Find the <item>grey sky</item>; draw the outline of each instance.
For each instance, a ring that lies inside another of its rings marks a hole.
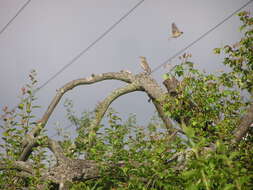
[[[1,92],[0,105],[14,106],[18,101],[19,89],[27,82],[29,70],[35,69],[38,73],[38,79],[41,85],[47,80],[94,40],[138,2],[138,0],[99,0],[49,0],[37,1],[33,0],[0,37],[0,84]],[[44,107],[38,114],[39,118],[49,104],[57,88],[71,80],[82,77],[87,77],[93,73],[99,73],[126,69],[136,73],[141,72],[139,56],[146,56],[151,68],[155,67],[197,38],[219,22],[232,12],[247,2],[248,0],[147,0],[140,6],[108,35],[98,43],[87,53],[36,94],[39,96],[38,104]],[[196,63],[197,67],[209,71],[214,71],[221,68],[222,57],[212,54],[213,48],[237,41],[241,36],[238,30],[240,22],[237,16],[233,16],[232,18],[196,44],[186,51],[193,55],[192,61]],[[107,96],[110,91],[123,84],[119,82],[108,81],[89,86],[81,86],[63,96],[74,100],[77,113],[86,110],[92,110],[97,102]],[[124,116],[130,113],[136,113],[139,122],[144,125],[154,112],[153,106],[147,102],[148,98],[142,93],[134,93],[121,98],[111,105]],[[2,28],[23,4],[25,0],[0,0],[0,28]],[[68,122],[64,118],[65,112],[62,108],[62,101],[52,116],[49,123],[51,127],[54,122],[59,121],[62,127],[67,126]],[[171,22],[175,22],[184,33],[181,38],[169,40]],[[161,83],[161,76],[167,70],[161,69],[151,75]],[[253,2],[245,10],[252,10]],[[177,64],[179,59],[175,59],[171,64]],[[51,135],[54,129],[49,129]]]

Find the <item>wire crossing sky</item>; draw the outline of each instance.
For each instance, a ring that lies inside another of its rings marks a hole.
[[[45,82],[34,91],[36,92],[43,88],[44,87],[53,80],[65,70],[76,62],[80,57],[86,53],[97,43],[101,40],[109,33],[119,24],[128,16],[138,7],[146,0],[141,0],[132,8],[128,11],[117,21],[104,32],[95,40],[83,50],[79,53],[71,60],[52,76]],[[168,59],[161,64],[154,68],[151,73],[153,73],[164,65],[168,63],[170,61],[175,58],[203,38],[213,31],[228,20],[229,19],[235,14],[250,4],[253,0],[250,0],[245,4],[220,22],[212,28],[203,34],[198,38],[182,49],[176,53]],[[14,16],[3,28],[0,33],[0,36],[7,28],[15,19],[25,8],[31,1],[32,0],[28,0],[18,11]]]
[[[36,104],[41,105],[41,109],[35,111],[41,116],[58,88],[74,78],[88,76],[92,73],[100,73],[124,70],[128,70],[134,73],[141,72],[139,56],[146,56],[150,66],[153,70],[152,76],[159,84],[163,80],[161,76],[168,70],[158,69],[170,60],[175,61],[172,66],[176,65],[177,61],[170,56],[180,54],[179,50],[186,51],[182,48],[191,48],[192,60],[197,67],[211,72],[221,69],[226,69],[222,62],[224,57],[213,54],[212,48],[234,43],[242,38],[243,34],[237,30],[242,23],[237,16],[233,17],[221,24],[222,20],[243,5],[250,2],[251,4],[243,10],[252,12],[252,0],[225,0],[221,1],[217,0],[207,1],[198,0],[178,1],[166,1],[162,0],[152,1],[131,0],[127,1],[107,0],[106,2],[97,0],[78,1],[59,0],[33,1],[19,12],[0,37],[0,79],[1,95],[0,104],[14,107],[19,101],[20,93],[19,89],[29,82],[27,75],[33,69],[37,71],[38,87],[43,89],[35,94],[38,98]],[[72,99],[76,110],[93,110],[95,104],[114,89],[121,86],[120,82],[112,80],[104,83],[82,87],[68,93],[63,97]],[[146,102],[148,97],[139,93],[133,93],[116,102],[111,106],[121,113],[124,119],[130,113],[135,113],[139,124],[145,125],[150,117],[154,112],[154,107]],[[1,0],[0,5],[0,23],[3,28],[6,24],[27,0],[12,1],[8,0]],[[49,122],[50,126],[60,121],[61,127],[68,127],[72,130],[68,125],[69,122],[65,116],[64,107],[64,102],[60,102],[54,115]],[[171,22],[175,22],[185,34],[176,40],[167,41]],[[61,69],[71,61],[75,63],[82,61],[82,64],[70,64],[64,71],[52,78]],[[120,18],[131,9],[135,9],[133,13],[122,22]],[[95,43],[88,53],[82,53],[91,43]],[[108,31],[116,21],[120,21],[112,32]],[[48,130],[49,135],[55,134],[54,128]],[[213,29],[216,24],[220,24],[217,28]],[[100,34],[106,34],[99,39]],[[136,10],[133,6],[139,6]],[[42,88],[43,83],[46,88]],[[99,43],[95,42],[97,38]],[[50,79],[49,83],[45,84]]]
[[[202,35],[185,47],[176,53],[168,59],[161,64],[157,66],[157,67],[153,69],[151,73],[153,73],[159,69],[164,65],[181,54],[186,50],[202,39],[217,28],[228,20],[233,16],[244,8],[248,6],[249,4],[253,2],[253,0],[251,0],[239,8],[237,9],[220,22],[206,32],[202,34]],[[71,124],[64,127],[61,129],[67,129],[73,126]],[[51,137],[55,137],[58,133],[56,133],[51,136]],[[79,58],[78,56],[77,59]],[[56,75],[57,77],[57,74]],[[46,86],[46,83],[45,84]]]
[[[52,76],[45,82],[40,86],[37,89],[36,88],[34,93],[36,93],[44,87],[53,80],[65,70],[76,62],[80,57],[86,53],[96,44],[101,40],[108,34],[119,24],[125,19],[138,7],[146,0],[141,0],[132,8],[128,11],[118,20],[112,25],[95,40],[83,50],[79,53],[71,60],[65,65],[56,73]],[[0,35],[9,25],[10,25],[13,20],[14,22],[14,20],[31,1],[32,0],[30,0],[26,2],[16,14],[5,26],[1,31]],[[18,106],[17,104],[13,109],[13,110],[17,108]]]
[[[27,5],[32,1],[30,0],[29,0],[24,3],[24,4],[17,12],[9,21],[1,30],[0,33],[1,36],[2,34],[8,27],[18,16],[25,8],[26,6],[27,8]]]
[[[141,0],[132,8],[127,12],[117,21],[111,26],[95,40],[89,45],[88,46],[88,47],[83,50],[78,54],[64,66],[56,73],[40,86],[37,90],[39,90],[45,86],[53,80],[65,70],[69,67],[75,62],[83,55],[89,51],[92,47],[102,39],[109,33],[119,24],[126,18],[139,6],[145,1],[143,0]]]
[[[86,53],[97,43],[102,39],[109,33],[120,23],[128,16],[139,6],[145,1],[143,0],[142,0],[139,2],[132,8],[126,13],[116,22],[111,26],[95,40],[88,46],[78,54],[71,60],[65,65],[56,73],[52,76],[45,82],[40,86],[35,90],[38,91],[42,88],[44,87],[53,80],[65,70],[76,62],[80,57]],[[185,47],[183,48],[168,59],[161,64],[154,68],[151,73],[153,73],[167,63],[178,56],[186,50],[202,39],[217,28],[228,20],[235,14],[253,2],[253,0],[251,0],[244,4],[243,6],[236,10],[220,22],[209,30],[203,34],[198,38]]]
[[[241,7],[240,8],[236,10],[224,19],[209,30],[203,34],[198,38],[192,42],[190,44],[179,51],[171,57],[158,66],[154,69],[153,69],[151,73],[155,72],[157,70],[179,55],[192,46],[200,40],[206,36],[217,28],[224,23],[233,16],[241,10],[247,6],[251,3],[253,2],[253,0],[251,0],[249,1]],[[72,125],[71,123],[70,125],[69,125],[65,127],[63,127],[63,129],[67,129],[73,126]],[[59,133],[55,133],[55,134],[50,137],[54,137]]]
[[[164,65],[166,64],[181,54],[186,50],[202,39],[217,28],[228,20],[233,16],[244,8],[248,6],[249,4],[253,2],[253,0],[251,0],[249,1],[241,7],[240,8],[236,10],[220,22],[203,34],[195,40],[185,47],[181,49],[181,50],[177,52],[172,56],[168,59],[156,67],[150,72],[153,73],[159,69]]]

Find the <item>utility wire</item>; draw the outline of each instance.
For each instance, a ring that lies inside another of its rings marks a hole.
[[[56,73],[52,76],[45,82],[40,86],[34,90],[34,94],[36,93],[44,87],[53,80],[66,69],[69,67],[83,55],[86,53],[97,43],[109,33],[128,16],[138,7],[146,0],[141,0],[132,8],[127,12],[118,20],[112,25],[96,39],[89,45],[79,53],[64,66]],[[22,7],[18,12],[4,28],[8,28],[7,27],[30,2],[32,0],[28,0]],[[18,106],[17,104],[12,110],[15,110]],[[27,100],[28,98],[24,99]]]
[[[26,1],[23,5],[17,12],[9,21],[1,30],[0,33],[0,36],[8,27],[17,17],[25,8],[31,1],[32,0],[27,0],[29,1]]]
[[[189,48],[197,42],[213,31],[218,27],[224,23],[229,19],[235,14],[247,6],[251,3],[253,2],[253,0],[251,0],[249,1],[241,7],[240,8],[236,10],[224,19],[209,30],[203,34],[198,38],[182,49],[165,61],[154,69],[153,68],[152,73],[159,69],[161,67],[166,64],[173,59],[182,53],[187,49]],[[62,129],[67,129],[71,127],[73,125],[69,125],[65,127]],[[51,136],[51,138],[56,136],[57,135],[59,134],[57,133],[55,133],[55,134]]]
[[[101,35],[85,49],[82,51],[76,56],[67,64],[54,75],[46,81],[46,82],[36,89],[36,93],[38,91],[45,86],[55,78],[62,72],[67,68],[70,66],[85,53],[91,48],[99,41],[110,32],[123,20],[140,5],[145,1],[143,0],[142,0],[139,2],[131,9],[116,22],[110,27]],[[253,0],[251,0],[244,4],[243,6],[236,10],[220,22],[209,30],[203,34],[198,38],[182,49],[176,53],[168,59],[159,65],[150,72],[152,73],[156,71],[164,65],[179,55],[192,46],[200,40],[206,36],[217,28],[224,23],[229,19],[235,14],[253,2]],[[69,125],[65,127],[62,129],[67,129],[71,127],[73,125]],[[21,12],[19,9],[19,11],[15,16],[15,17]],[[58,134],[55,134],[50,137],[53,137],[57,135]],[[29,0],[27,4],[32,0]],[[24,9],[24,8],[26,5],[22,8],[20,9]]]
[[[71,60],[56,73],[52,76],[45,82],[39,87],[38,86],[38,90],[39,90],[44,87],[53,80],[66,69],[72,65],[75,62],[84,54],[89,50],[97,43],[102,39],[109,33],[121,22],[128,16],[139,6],[145,1],[143,0],[141,0],[132,8],[127,12],[117,21],[111,26],[103,33],[94,41],[79,53]]]
[[[235,14],[247,6],[251,3],[253,2],[253,0],[251,0],[249,1],[241,7],[233,12],[233,13],[228,16],[220,22],[203,34],[195,40],[185,47],[183,48],[172,56],[156,67],[150,72],[153,73],[159,69],[164,65],[165,65],[173,59],[181,54],[186,50],[202,39],[217,28],[224,23],[229,19]]]
[[[2,35],[6,29],[7,29],[10,24],[11,26],[11,24],[18,16],[28,5],[31,1],[32,0],[29,0],[25,2],[22,6],[17,12],[8,22],[0,31],[0,35]],[[17,104],[12,110],[15,110],[18,106]],[[26,99],[28,99],[27,97]]]

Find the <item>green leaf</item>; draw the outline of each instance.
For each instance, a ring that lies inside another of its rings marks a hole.
[[[224,188],[224,190],[230,190],[235,189],[235,186],[232,184],[226,184]]]
[[[219,48],[215,48],[214,50],[213,48],[213,53],[216,54],[220,54],[221,53],[221,49]]]
[[[188,61],[184,63],[189,66],[191,68],[193,68],[193,64],[194,66],[193,62]]]
[[[170,74],[168,73],[166,73],[162,75],[162,77],[164,80],[168,80],[166,79],[170,78]]]
[[[5,131],[6,132],[1,133],[4,134],[2,135],[6,137],[9,136],[9,133]]]
[[[197,121],[193,121],[192,124],[194,126],[195,126],[199,123]]]
[[[189,126],[187,126],[184,124],[182,124],[183,131],[184,131],[187,136],[187,137],[192,138],[195,136],[195,130]]]
[[[175,74],[178,76],[182,76],[184,73],[184,69],[182,65],[177,65],[175,68]]]
[[[24,106],[23,102],[22,104],[21,102],[18,106],[19,109],[22,110],[23,110]]]

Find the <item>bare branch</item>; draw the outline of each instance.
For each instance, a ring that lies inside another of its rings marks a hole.
[[[143,74],[138,74],[140,75],[136,75],[136,80],[139,84],[141,86],[151,99],[157,110],[159,115],[163,121],[168,131],[172,132],[173,125],[171,121],[166,115],[164,112],[162,105],[162,104],[163,103],[158,101],[163,99],[162,98],[166,95],[166,93],[152,77],[151,79],[151,76]]]
[[[32,167],[29,163],[21,161],[13,161],[9,163],[8,161],[8,163],[3,161],[0,161],[0,170],[17,170],[25,172],[23,174],[28,176],[26,177],[28,177],[34,174],[33,168]]]
[[[38,137],[34,138],[31,139],[30,137],[29,143],[27,143],[27,146],[25,146],[18,160],[21,161],[26,161],[31,153],[32,152],[32,148],[37,146],[38,145],[37,140],[40,138]]]
[[[27,160],[27,159],[31,152],[32,147],[34,147],[37,141],[33,138],[36,136],[40,133],[41,129],[43,129],[55,108],[58,104],[62,97],[67,91],[71,90],[75,87],[79,86],[80,85],[87,85],[106,80],[118,80],[129,83],[134,80],[134,75],[133,75],[127,71],[121,71],[119,72],[112,72],[96,75],[92,74],[92,76],[87,78],[83,78],[71,81],[58,90],[55,96],[49,105],[46,111],[43,116],[39,121],[37,125],[34,129],[29,132],[23,142],[22,145],[24,148],[24,150],[21,155],[19,159],[20,160]]]
[[[52,168],[47,171],[43,172],[41,179],[44,180],[49,180],[57,184],[64,184],[65,182],[82,181],[88,180],[93,178],[97,178],[99,177],[99,173],[98,166],[95,161],[90,160],[72,159],[66,159],[66,160],[58,164]]]
[[[52,139],[48,138],[47,139],[48,147],[53,153],[56,158],[57,162],[66,162],[67,158],[64,154],[64,152],[62,148],[58,142]]]
[[[95,114],[96,114],[95,118],[91,123],[92,126],[90,127],[93,129],[97,127],[100,123],[104,115],[111,103],[119,97],[125,94],[130,93],[134,91],[141,91],[143,90],[142,87],[134,83],[132,83],[124,87],[120,88],[117,89],[113,91],[110,95],[97,105],[96,109],[95,110]]]
[[[134,76],[131,74],[127,72],[123,71],[119,72],[112,72],[96,75],[93,74],[91,77],[86,78],[82,78],[74,80],[66,84],[61,88],[58,90],[55,96],[48,107],[46,112],[44,114],[40,122],[42,126],[45,126],[49,118],[57,105],[62,97],[67,91],[71,90],[76,87],[82,85],[87,85],[106,80],[120,80],[129,83],[133,80]],[[40,127],[36,127],[31,131],[31,135],[36,136],[39,132],[41,129]]]
[[[173,126],[171,121],[170,118],[169,118],[164,114],[163,107],[161,103],[156,101],[157,100],[152,99],[153,104],[154,104],[159,115],[163,121],[166,127],[169,132],[173,132]]]
[[[45,126],[52,113],[62,97],[66,92],[80,85],[87,85],[91,84],[105,80],[120,80],[131,84],[127,86],[113,91],[111,95],[106,98],[96,109],[96,115],[95,119],[91,123],[92,127],[91,128],[95,129],[99,124],[110,104],[116,99],[122,95],[128,93],[135,91],[145,91],[152,100],[160,116],[168,129],[172,129],[172,124],[165,114],[162,107],[161,103],[158,103],[157,100],[161,99],[166,93],[157,83],[151,76],[144,73],[134,75],[126,71],[122,71],[120,72],[114,72],[106,73],[98,75],[92,75],[91,77],[74,80],[66,84],[61,88],[57,92],[55,96],[48,107],[47,111],[44,114],[42,118],[38,124],[27,136],[23,143],[24,150],[20,157],[20,160],[26,160],[31,152],[33,147],[36,145],[36,140],[32,138],[36,137]],[[171,132],[173,131],[167,130]]]
[[[234,131],[234,136],[233,143],[237,143],[244,137],[251,126],[251,125],[253,122],[253,104],[251,104],[247,111],[245,115],[241,117],[238,128]]]

